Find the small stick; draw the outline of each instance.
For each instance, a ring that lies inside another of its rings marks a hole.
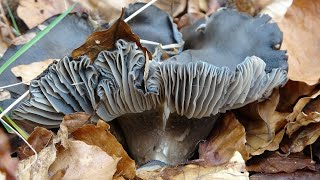
[[[150,1],[150,2],[146,4],[138,10],[132,14],[124,20],[126,23],[129,21],[138,14],[144,10],[151,5],[157,1],[158,0],[154,0]]]
[[[4,86],[0,87],[0,90],[3,89],[15,86],[26,83],[30,82],[30,79],[29,81],[25,81],[17,83]]]

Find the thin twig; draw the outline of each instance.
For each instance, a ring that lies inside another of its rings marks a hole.
[[[127,22],[129,21],[137,15],[144,10],[157,1],[158,0],[154,0],[150,1],[150,2],[146,4],[138,10],[125,19],[124,21]]]
[[[27,83],[31,81],[30,79],[29,81],[25,81],[17,83],[4,86],[0,87],[0,90],[3,89],[15,86]]]

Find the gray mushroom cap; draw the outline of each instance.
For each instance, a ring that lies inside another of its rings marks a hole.
[[[167,13],[159,8],[153,5],[151,5],[128,22],[133,32],[138,35],[142,39],[157,42],[163,45],[176,44],[185,44],[182,38],[182,34],[178,31],[177,26],[173,21],[172,17]],[[145,3],[135,3],[129,5],[125,10],[124,19],[131,15],[145,5]],[[159,46],[147,44],[143,44],[152,54],[157,53],[161,53]],[[170,55],[177,54],[177,52],[165,51]],[[177,48],[179,54],[183,49],[181,45],[181,48]],[[159,54],[157,54],[157,55],[159,59]]]
[[[101,118],[107,121],[118,119],[126,137],[130,151],[135,159],[140,163],[155,159],[171,164],[176,164],[182,162],[191,157],[196,146],[199,141],[206,138],[219,114],[231,109],[239,108],[254,101],[263,99],[268,97],[273,89],[284,84],[287,79],[286,61],[273,55],[283,51],[272,50],[272,44],[264,43],[280,34],[278,28],[271,28],[277,33],[272,33],[253,27],[252,36],[244,36],[248,42],[258,42],[256,38],[261,38],[261,44],[249,43],[247,48],[238,48],[226,41],[212,43],[206,42],[209,47],[200,45],[193,46],[179,54],[164,61],[154,60],[146,61],[144,54],[134,42],[129,42],[119,39],[114,50],[102,51],[91,65],[88,58],[82,57],[76,61],[67,57],[49,67],[48,71],[31,83],[30,90],[32,97],[20,105],[13,113],[14,119],[26,119],[37,123],[51,126],[58,125],[64,114],[80,111],[84,111],[91,114],[95,109],[97,118]],[[242,23],[261,21],[261,19],[244,16],[240,13],[228,10],[220,11],[220,15],[210,20],[206,25],[206,34],[215,41],[215,34],[210,34],[210,30],[216,21],[220,21],[219,17],[240,19]],[[236,38],[248,32],[234,28],[239,26],[238,21],[230,21],[225,33],[217,35],[227,36],[229,31]],[[255,46],[259,46],[263,49],[267,46],[271,56],[264,60],[259,48],[251,53]],[[220,47],[226,47],[237,50],[227,53],[218,51]],[[242,56],[228,55],[238,50]],[[212,50],[220,55],[216,56],[207,50]],[[262,20],[262,24],[267,26],[266,21]],[[216,38],[221,41],[225,38]],[[263,34],[258,36],[253,33]]]

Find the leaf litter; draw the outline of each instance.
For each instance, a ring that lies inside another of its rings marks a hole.
[[[319,116],[319,101],[317,87],[319,79],[316,62],[318,52],[316,47],[319,41],[316,35],[317,20],[311,21],[317,13],[318,0],[301,4],[303,0],[296,0],[283,18],[280,13],[278,21],[284,34],[283,48],[288,50],[289,56],[289,77],[292,81],[279,91],[274,91],[270,98],[263,102],[257,102],[235,111],[236,117],[231,112],[226,114],[220,122],[218,131],[213,131],[207,141],[200,144],[199,155],[199,160],[191,161],[176,167],[165,167],[160,170],[151,171],[137,170],[137,176],[143,179],[161,178],[166,179],[198,178],[202,179],[224,177],[228,174],[233,178],[249,178],[247,170],[253,173],[252,178],[260,177],[257,173],[265,173],[265,177],[291,177],[283,173],[291,173],[298,176],[304,175],[317,176],[314,172],[306,172],[317,170],[315,161],[303,155],[303,151],[310,145],[317,143],[320,135]],[[36,164],[22,174],[18,178],[29,179],[39,177],[45,179],[54,178],[88,177],[97,176],[107,178],[123,177],[128,178],[135,177],[135,164],[115,138],[109,131],[109,125],[99,120],[97,125],[88,124],[89,115],[83,113],[66,115],[57,135],[50,131],[36,127],[34,134],[29,139],[31,144],[40,154]],[[196,8],[189,8],[187,12],[192,12],[205,14],[209,10],[216,11],[216,7],[221,6],[213,0],[199,6],[198,1],[182,1],[174,6],[174,11],[168,5],[158,6],[169,11],[178,23],[183,19],[181,15],[187,4]],[[113,48],[112,43],[96,48],[97,39],[89,37],[86,45],[79,49],[80,53],[73,55],[77,56],[88,53],[93,57],[102,49]],[[26,156],[19,163],[18,172],[23,171],[25,166],[33,161],[33,153],[24,145],[19,151],[20,157]],[[251,8],[241,10],[251,13],[264,9],[270,8],[275,1],[253,1]],[[16,174],[11,170],[18,166],[5,172],[12,176]],[[83,169],[84,174],[75,173],[74,169],[78,170]],[[249,163],[245,169],[245,162],[249,159]],[[116,14],[121,13],[119,6]],[[100,38],[108,33],[101,33]],[[139,39],[134,38],[137,45]],[[286,156],[279,154],[287,152]],[[99,166],[100,162],[106,166]],[[204,12],[204,6],[208,6]],[[266,151],[272,151],[271,155]],[[88,47],[93,49],[87,51]],[[97,165],[94,169],[92,165]],[[113,25],[117,24],[117,20]]]

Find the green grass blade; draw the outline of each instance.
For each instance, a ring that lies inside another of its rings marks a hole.
[[[13,131],[5,124],[1,121],[2,124],[8,133],[13,133]]]
[[[7,67],[19,57],[25,52],[33,45],[38,41],[45,35],[54,27],[74,8],[76,4],[74,4],[68,8],[64,13],[59,16],[43,30],[38,33],[33,39],[26,44],[21,47],[13,56],[0,67],[0,75],[5,71]]]
[[[6,118],[11,126],[15,128],[15,130],[17,130],[21,136],[22,136],[26,139],[28,139],[29,135],[28,133],[27,133],[22,129],[15,123],[14,122],[9,116],[5,115]],[[8,131],[9,127],[7,127],[4,123],[3,125],[4,125],[6,129],[10,134],[11,132],[9,131],[13,131],[11,129]],[[3,112],[3,110],[0,106],[0,111]]]
[[[14,28],[16,31],[18,36],[22,35],[21,34],[17,25],[15,19],[9,6],[7,1],[5,2],[7,10],[9,14],[11,20],[13,24]]]

